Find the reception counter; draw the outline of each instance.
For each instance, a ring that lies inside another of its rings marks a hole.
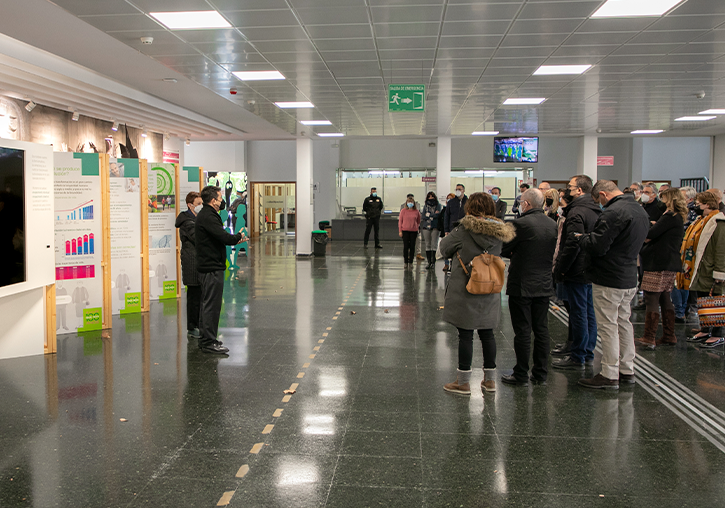
[[[332,233],[331,234],[333,241],[341,240],[346,241],[363,241],[366,227],[366,221],[363,216],[346,219],[333,219],[331,222]],[[403,240],[398,236],[398,220],[397,215],[393,216],[383,216],[380,220],[379,237],[381,241]],[[369,242],[374,244],[374,231],[371,231]]]

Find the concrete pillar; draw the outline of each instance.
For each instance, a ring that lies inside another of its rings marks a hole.
[[[577,173],[586,175],[592,178],[593,181],[597,182],[597,166],[598,144],[598,140],[596,136],[585,136],[580,139],[577,167]]]
[[[436,182],[437,194],[440,202],[444,204],[446,195],[451,192],[450,186],[451,174],[451,162],[452,158],[451,143],[451,136],[442,136],[437,138],[437,153]]]
[[[312,158],[312,141],[308,138],[299,138],[296,142],[296,220],[297,227],[296,242],[296,251],[297,255],[310,255],[312,252],[312,247],[311,232],[318,228],[313,225],[313,181]]]
[[[711,161],[711,165],[710,184],[712,188],[725,189],[725,135],[718,135],[713,137],[712,141],[713,145]]]

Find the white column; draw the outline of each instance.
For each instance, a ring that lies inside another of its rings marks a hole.
[[[445,198],[450,191],[451,169],[452,152],[451,151],[451,136],[442,136],[437,138],[437,153],[436,182],[437,194],[440,202],[445,204]]]
[[[580,140],[577,169],[577,173],[589,176],[595,183],[597,180],[597,170],[598,140],[596,136],[583,136]]]
[[[721,135],[713,136],[712,141],[713,145],[711,163],[710,184],[712,188],[723,189],[725,188],[725,135]]]
[[[311,232],[316,229],[313,224],[313,182],[312,159],[312,141],[308,138],[298,138],[296,144],[297,159],[296,170],[296,194],[297,198],[296,219],[296,251],[298,255],[310,255],[312,252]]]

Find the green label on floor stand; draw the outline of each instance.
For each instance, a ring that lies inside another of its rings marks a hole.
[[[176,291],[176,281],[163,281],[163,294],[159,296],[159,300],[166,299],[173,299],[177,298]]]
[[[82,331],[101,330],[102,328],[102,308],[89,308],[83,310],[83,320],[84,326],[77,329],[80,333]]]
[[[141,313],[141,292],[135,292],[133,293],[125,293],[125,308],[120,310],[120,314]]]
[[[390,112],[403,111],[408,111],[423,112],[425,104],[425,84],[389,84],[388,107]]]

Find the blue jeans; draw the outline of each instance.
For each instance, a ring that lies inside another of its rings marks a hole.
[[[574,361],[582,363],[586,360],[592,360],[597,337],[597,326],[593,303],[592,285],[583,283],[563,282],[565,289],[570,309],[569,318],[573,341],[570,355]]]
[[[671,298],[675,308],[676,317],[684,318],[687,310],[689,291],[687,290],[673,289],[671,294]]]

